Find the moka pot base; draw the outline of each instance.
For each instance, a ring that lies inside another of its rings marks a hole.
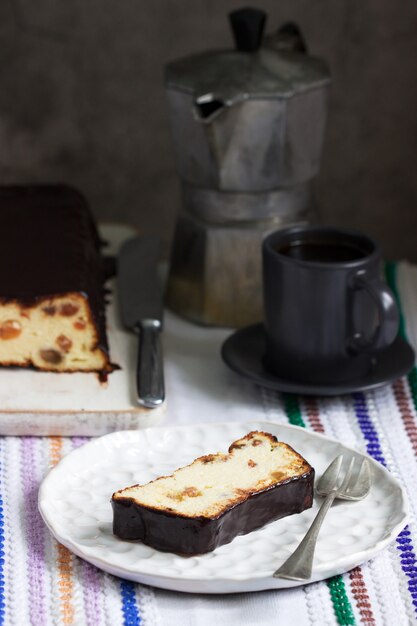
[[[227,193],[195,188],[187,185],[184,189],[184,207],[178,217],[171,255],[171,262],[166,294],[166,305],[180,315],[192,321],[206,325],[240,328],[256,322],[263,318],[261,246],[265,236],[278,228],[294,224],[305,224],[311,219],[308,186],[259,194]]]

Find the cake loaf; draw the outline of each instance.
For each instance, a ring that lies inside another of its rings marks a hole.
[[[276,437],[268,433],[254,431],[230,445],[228,454],[217,453],[200,457],[189,465],[176,470],[172,475],[161,477],[144,485],[135,485],[116,492],[112,495],[113,519],[113,531],[118,537],[128,540],[140,540],[155,549],[189,555],[205,553],[233,540],[237,535],[246,534],[268,523],[288,515],[301,512],[312,506],[313,496],[314,470],[305,459],[285,443],[277,441]]]
[[[98,372],[103,378],[115,368],[110,362],[105,327],[104,277],[98,234],[86,201],[76,190],[65,186],[54,186],[0,187],[0,365],[7,366],[34,367],[41,370],[61,372]]]

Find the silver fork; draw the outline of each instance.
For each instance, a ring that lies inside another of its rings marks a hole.
[[[293,553],[273,575],[273,577],[294,580],[307,580],[311,577],[315,548],[319,532],[325,516],[336,498],[355,501],[365,498],[369,493],[371,486],[371,474],[368,460],[364,458],[356,476],[352,476],[355,463],[355,457],[351,458],[349,466],[343,478],[341,476],[341,468],[343,460],[343,455],[339,455],[331,463],[318,482],[316,488],[316,494],[326,497],[305,536]]]

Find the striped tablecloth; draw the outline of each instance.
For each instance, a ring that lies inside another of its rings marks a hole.
[[[369,454],[395,475],[402,484],[410,502],[410,523],[389,547],[370,561],[340,577],[290,590],[220,596],[187,595],[150,588],[110,576],[76,557],[54,540],[44,525],[37,510],[37,489],[44,475],[62,456],[85,442],[82,438],[0,437],[0,624],[35,625],[47,624],[177,626],[211,626],[215,623],[233,624],[310,625],[356,624],[398,626],[417,623],[417,369],[413,370],[408,377],[369,393],[356,393],[351,396],[317,399],[284,395],[249,384],[227,369],[220,359],[220,345],[228,334],[225,330],[203,329],[183,321],[168,313],[166,317],[165,354],[168,405],[167,420],[170,424],[261,419],[293,424],[326,434]],[[388,267],[389,280],[400,301],[403,318],[401,331],[417,348],[417,268],[402,262]]]

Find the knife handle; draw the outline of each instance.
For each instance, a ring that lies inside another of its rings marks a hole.
[[[161,325],[158,320],[150,319],[141,321],[139,328],[140,338],[138,356],[137,379],[137,383],[138,403],[148,408],[154,408],[160,405],[164,402],[165,397],[161,341],[160,338]]]

